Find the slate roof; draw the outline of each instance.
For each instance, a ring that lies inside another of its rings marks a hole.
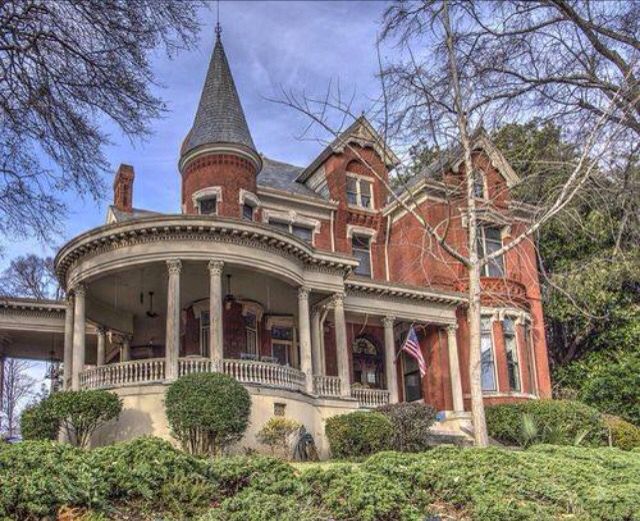
[[[303,184],[296,181],[305,168],[273,160],[262,155],[263,166],[257,178],[257,182],[259,186],[290,192],[296,194],[314,198],[323,199],[323,197]]]
[[[199,145],[214,143],[229,143],[243,145],[255,151],[256,149],[250,133],[220,37],[218,35],[214,48],[193,125],[182,145],[182,155]]]

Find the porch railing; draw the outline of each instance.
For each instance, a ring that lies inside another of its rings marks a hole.
[[[380,389],[369,389],[360,387],[352,386],[351,391],[352,397],[356,399],[360,407],[367,408],[374,408],[379,406],[389,404],[389,391]]]
[[[165,377],[165,362],[164,358],[156,358],[152,359],[147,359],[110,364],[91,368],[86,370],[80,374],[80,384],[81,388],[90,389],[125,386],[162,382]]]
[[[305,374],[301,371],[290,367],[264,362],[260,362],[248,360],[225,359],[223,362],[223,372],[233,377],[240,382],[298,391],[303,390],[305,385]]]
[[[104,365],[87,369],[80,376],[80,386],[84,389],[94,389],[160,383],[165,381],[165,358],[152,358]],[[222,371],[242,383],[296,391],[303,391],[305,387],[305,374],[297,369],[272,363],[249,360],[225,359],[222,363]],[[389,391],[352,386],[351,395],[362,408],[372,408],[389,403]],[[315,394],[322,397],[341,397],[341,383],[339,377],[315,375],[313,381]],[[180,358],[178,362],[178,374],[182,376],[194,373],[211,372],[218,370],[214,363],[204,358]]]
[[[339,397],[341,394],[341,385],[340,378],[336,376],[330,376],[314,375],[314,391],[318,396],[327,397]]]

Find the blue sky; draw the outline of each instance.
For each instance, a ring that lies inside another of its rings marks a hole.
[[[266,100],[278,96],[281,88],[322,94],[330,81],[339,81],[344,92],[355,92],[357,110],[366,109],[378,90],[376,81],[377,61],[374,45],[386,4],[382,2],[223,2],[220,6],[223,42],[254,140],[259,151],[270,157],[300,165],[308,163],[320,150],[320,143],[296,140],[308,121],[290,109]],[[135,167],[134,206],[164,212],[179,212],[180,179],[177,167],[179,145],[191,125],[214,42],[215,8],[213,3],[210,8],[201,11],[202,28],[197,49],[179,54],[171,60],[163,54],[154,58],[154,65],[157,81],[164,86],[155,92],[166,102],[168,114],[151,124],[152,135],[143,142],[132,143],[115,129],[107,125],[113,144],[105,150],[114,173],[119,163],[129,163]],[[112,195],[112,176],[106,179],[107,190],[101,201],[83,200],[71,193],[66,196],[71,212],[63,224],[64,234],[52,245],[41,245],[34,241],[4,242],[4,265],[13,257],[30,252],[54,254],[57,245],[90,228],[103,224]]]

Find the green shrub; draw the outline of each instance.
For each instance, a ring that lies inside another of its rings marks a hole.
[[[387,417],[391,422],[393,429],[390,448],[404,452],[419,452],[429,448],[429,430],[436,420],[436,410],[432,407],[423,403],[397,403],[379,407],[375,410]]]
[[[62,429],[70,443],[84,448],[88,446],[91,436],[95,430],[103,424],[118,417],[122,408],[121,400],[115,394],[102,390],[82,390],[80,391],[67,391],[57,392],[51,395],[42,402],[43,407],[50,408],[51,413],[59,420]]]
[[[26,441],[17,444],[7,445],[0,447],[0,519],[39,519],[54,515],[61,506],[66,505],[77,507],[102,508],[106,505],[108,488],[101,475],[100,471],[89,462],[85,452],[66,444],[61,444],[48,441]]]
[[[289,457],[288,442],[288,438],[294,433],[299,430],[302,425],[295,420],[283,417],[276,416],[268,420],[257,434],[256,438],[261,443],[270,447],[272,454],[275,454],[276,450],[280,451],[284,457]]]
[[[21,435],[24,440],[53,440],[57,439],[60,427],[60,422],[53,410],[49,401],[45,400],[41,402],[25,409],[21,416],[20,423]]]
[[[332,417],[326,421],[325,430],[330,446],[333,457],[338,458],[345,458],[365,456],[388,448],[393,434],[393,429],[390,420],[380,413],[359,411],[351,413]]]
[[[640,427],[640,351],[637,350],[631,353],[620,353],[615,360],[607,360],[606,363],[595,364],[588,377],[583,380],[579,393],[579,399],[603,412],[619,416]]]
[[[249,487],[255,490],[266,491],[272,490],[279,483],[288,482],[294,478],[293,468],[289,465],[278,459],[272,457],[257,455],[259,456],[237,456],[227,457],[210,461],[207,468],[207,476],[209,480],[215,483],[219,492],[219,498],[232,496]]]
[[[94,467],[99,470],[109,490],[110,499],[117,500],[141,499],[152,503],[157,501],[159,491],[168,485],[173,479],[187,476],[196,482],[207,475],[208,469],[206,462],[189,455],[175,448],[168,441],[152,437],[142,437],[133,440],[95,449],[89,453],[89,460]]]
[[[619,417],[610,415],[605,415],[604,418],[609,435],[609,441],[612,446],[625,450],[629,450],[640,447],[640,429],[634,425]]]
[[[590,446],[606,445],[607,434],[602,415],[596,410],[579,402],[559,400],[531,400],[525,402],[497,405],[486,408],[487,425],[490,436],[503,443],[526,446],[532,443],[548,443],[556,445],[572,445],[578,443]],[[529,433],[525,434],[529,429],[525,427],[527,422],[534,422],[536,433],[532,440]]]
[[[175,436],[181,443],[184,449],[195,455],[217,455],[234,442],[240,439],[247,428],[251,404],[250,396],[246,389],[232,377],[219,373],[199,373],[181,377],[170,385],[165,400],[167,418]]]

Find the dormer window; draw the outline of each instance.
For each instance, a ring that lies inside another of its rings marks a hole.
[[[372,182],[369,178],[351,173],[347,172],[346,183],[347,202],[351,206],[368,209],[373,209],[373,195]]]
[[[269,221],[269,225],[284,232],[289,233],[301,239],[311,245],[313,244],[313,236],[314,228],[298,223],[291,223],[270,219]]]
[[[193,204],[196,212],[201,215],[217,215],[219,212],[218,204],[222,203],[222,191],[221,187],[208,187],[197,191],[192,196]]]
[[[217,213],[217,199],[214,195],[198,200],[199,213],[203,215],[213,215]]]

